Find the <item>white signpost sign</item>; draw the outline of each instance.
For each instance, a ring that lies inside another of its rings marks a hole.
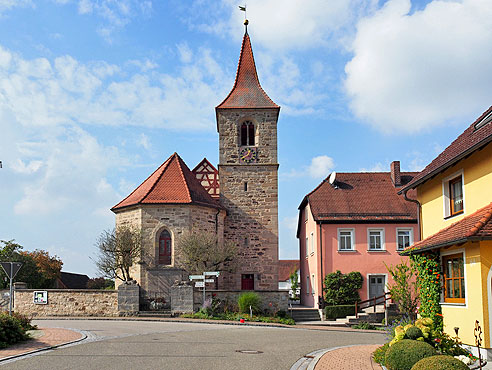
[[[189,280],[191,281],[196,280],[195,283],[195,287],[198,288],[203,288],[203,302],[205,302],[206,290],[206,283],[214,283],[215,279],[213,278],[211,279],[206,277],[218,277],[221,273],[217,271],[214,272],[205,272],[201,275],[189,275]]]

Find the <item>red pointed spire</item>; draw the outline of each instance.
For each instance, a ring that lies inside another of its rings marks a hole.
[[[234,86],[228,96],[215,109],[230,108],[281,108],[271,100],[262,88],[258,78],[253,55],[250,38],[246,31],[243,40]]]

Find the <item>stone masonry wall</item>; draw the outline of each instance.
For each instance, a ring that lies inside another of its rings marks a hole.
[[[238,150],[239,146],[240,130],[241,124],[245,121],[250,121],[254,123],[256,132],[255,138],[256,146],[258,149],[258,159],[257,163],[265,164],[277,164],[277,109],[223,109],[218,111],[219,149],[219,164],[239,164]],[[219,177],[222,187],[222,180],[219,173]]]
[[[241,274],[253,274],[255,279],[255,290],[276,290],[278,286],[278,174],[277,151],[277,109],[224,109],[218,111],[219,153],[220,202],[227,210],[227,216],[225,222],[224,237],[236,243],[240,249],[239,256],[239,267],[235,274],[225,274],[220,278],[225,289],[237,290],[241,288]],[[256,163],[244,164],[239,164],[240,136],[240,125],[247,120],[251,121],[255,124],[256,134],[255,145],[257,149],[258,157]]]
[[[139,272],[134,277],[141,286],[141,296],[145,299],[163,298],[168,299],[170,294],[170,288],[176,280],[181,280],[187,277],[181,269],[176,268],[176,250],[178,246],[180,237],[186,232],[193,230],[200,232],[216,232],[216,219],[219,239],[223,236],[225,212],[213,208],[187,204],[185,205],[139,205],[140,210],[142,233],[143,237],[144,263],[135,267]],[[160,234],[165,228],[170,232],[172,239],[172,249],[171,266],[158,265],[158,239]],[[129,216],[117,218],[117,223],[124,220],[128,222],[133,218],[130,214]]]
[[[88,290],[54,289],[46,290],[48,293],[48,304],[33,304],[33,293],[35,290],[25,290],[16,290],[14,293],[14,311],[28,316],[37,317],[60,316],[118,316],[118,295],[117,291],[111,290]]]

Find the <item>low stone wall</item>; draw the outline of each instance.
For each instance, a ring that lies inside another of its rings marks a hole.
[[[118,292],[114,290],[96,290],[50,289],[42,290],[48,292],[48,299],[47,304],[33,304],[33,289],[14,290],[14,311],[29,316],[36,317],[59,316],[118,316]]]

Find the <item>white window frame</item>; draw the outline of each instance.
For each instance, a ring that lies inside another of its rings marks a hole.
[[[367,231],[367,250],[371,252],[377,252],[386,251],[385,238],[385,229],[383,228],[368,228]],[[370,236],[371,232],[379,232],[380,234],[381,244],[381,248],[379,249],[375,249],[371,248],[370,243]]]
[[[306,236],[305,241],[305,257],[308,258],[309,254],[308,247],[309,243],[309,239],[308,236]]]
[[[463,169],[456,172],[449,176],[448,176],[442,180],[443,207],[443,218],[446,219],[465,214],[466,210],[465,186],[464,173]],[[455,179],[461,175],[462,184],[463,204],[463,211],[455,215],[451,215],[449,182]]]
[[[410,228],[396,228],[396,250],[399,251],[403,251],[404,249],[399,248],[399,232],[409,232],[409,246],[412,246],[414,242],[413,234],[414,232],[413,228],[409,227]]]
[[[310,241],[311,251],[311,255],[315,254],[314,253],[314,232],[311,232],[310,235],[311,239]]]
[[[337,231],[338,251],[341,252],[352,252],[356,250],[355,245],[355,229],[351,228],[338,228]],[[341,233],[344,232],[350,232],[351,234],[351,248],[349,249],[341,249]]]

